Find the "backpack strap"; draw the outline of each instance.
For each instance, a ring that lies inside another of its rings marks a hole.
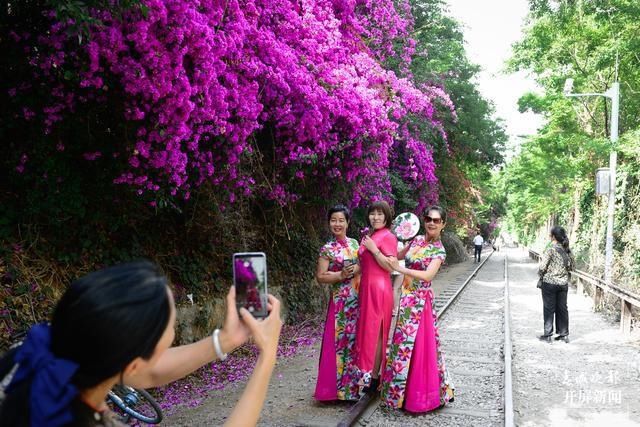
[[[561,248],[557,246],[553,247],[561,256],[562,257],[564,266],[567,272],[569,272],[572,270],[571,267],[571,260],[569,256],[564,249]]]

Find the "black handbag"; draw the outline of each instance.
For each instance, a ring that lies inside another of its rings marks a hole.
[[[545,273],[546,275],[547,269],[545,269],[542,273],[537,282],[536,288],[541,289],[543,286],[543,280]]]

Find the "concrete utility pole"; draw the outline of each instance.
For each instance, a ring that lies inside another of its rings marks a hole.
[[[611,92],[610,97],[612,101],[611,116],[611,147],[609,164],[610,172],[610,188],[608,204],[608,209],[607,230],[605,252],[605,281],[612,284],[613,250],[613,235],[616,191],[616,178],[617,156],[616,148],[618,137],[619,107],[619,82],[614,82],[609,92]]]
[[[576,94],[572,93],[573,79],[567,79],[564,88],[564,95],[568,97],[577,97],[602,96],[611,99],[611,125],[610,132],[611,148],[609,162],[609,187],[607,217],[607,223],[605,247],[605,257],[604,280],[608,283],[612,283],[613,249],[613,236],[616,190],[616,177],[617,155],[616,147],[618,139],[620,85],[617,79],[617,71],[616,74],[616,80],[609,89],[604,93],[592,93]]]

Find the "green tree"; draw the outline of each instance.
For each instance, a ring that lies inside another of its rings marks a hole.
[[[440,148],[434,153],[438,169],[437,174],[441,184],[440,201],[451,210],[453,226],[461,233],[478,222],[490,222],[498,208],[489,203],[489,192],[492,170],[503,162],[502,152],[507,138],[500,120],[495,118],[493,106],[480,93],[474,79],[481,69],[467,58],[464,45],[464,36],[459,23],[448,15],[446,3],[442,0],[414,0],[412,4],[415,21],[416,57],[412,64],[412,76],[418,84],[427,83],[439,85],[448,93],[456,107],[457,119],[446,122],[447,144],[439,140]]]
[[[520,111],[531,111],[544,115],[547,124],[521,147],[521,151],[500,175],[498,181],[507,195],[508,218],[511,226],[525,243],[534,240],[537,230],[550,219],[570,228],[574,244],[580,260],[596,274],[601,274],[606,220],[606,198],[597,198],[594,189],[594,173],[596,168],[608,165],[608,154],[612,148],[610,141],[610,101],[602,97],[566,98],[561,93],[566,77],[575,79],[574,90],[578,93],[604,93],[616,79],[621,82],[620,141],[615,148],[619,153],[615,226],[614,269],[629,287],[634,280],[626,280],[631,272],[640,272],[640,262],[629,248],[636,248],[637,232],[640,228],[640,217],[629,206],[638,200],[640,185],[637,172],[640,166],[637,155],[640,123],[640,40],[640,3],[634,0],[596,0],[568,1],[530,0],[530,12],[523,38],[513,46],[513,55],[509,62],[509,69],[530,71],[543,90],[543,94],[524,94],[519,101]]]

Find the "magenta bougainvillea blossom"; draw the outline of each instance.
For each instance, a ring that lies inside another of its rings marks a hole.
[[[208,364],[191,375],[168,385],[154,389],[154,393],[164,413],[169,416],[182,407],[199,407],[205,399],[209,398],[218,391],[245,381],[250,375],[254,368],[259,352],[255,345],[245,344],[244,346],[230,354],[224,362],[218,361]],[[303,322],[302,324],[290,325],[284,325],[280,337],[277,356],[280,361],[289,359],[296,356],[317,359],[317,355],[312,347],[317,343],[318,338],[322,336],[323,324]],[[278,382],[290,380],[279,374],[271,381]]]
[[[104,156],[94,147],[82,147],[86,161],[98,161],[124,155],[129,165],[114,182],[134,186],[140,194],[162,190],[188,199],[192,190],[208,180],[228,193],[230,201],[255,191],[258,178],[242,167],[260,148],[256,137],[265,129],[273,135],[275,172],[270,183],[259,190],[283,205],[297,199],[295,187],[312,178],[326,187],[338,180],[350,187],[353,206],[390,194],[389,174],[392,167],[415,189],[421,206],[437,199],[435,167],[429,142],[418,139],[417,121],[444,136],[438,111],[448,110],[455,115],[449,97],[437,87],[415,87],[407,68],[416,43],[409,36],[413,25],[408,0],[141,0],[145,10],[135,8],[116,15],[102,9],[91,12],[102,23],[91,27],[89,40],[80,44],[71,30],[73,22],[60,22],[50,13],[51,29],[37,39],[39,48],[31,51],[31,61],[41,79],[50,81],[52,101],[42,111],[46,131],[51,131],[83,102],[106,102],[109,97],[120,96],[124,118],[137,127],[131,144],[112,156]],[[399,75],[382,66],[388,58],[400,58]],[[67,71],[77,72],[78,79],[62,79]],[[32,120],[33,112],[27,111],[24,117]]]

